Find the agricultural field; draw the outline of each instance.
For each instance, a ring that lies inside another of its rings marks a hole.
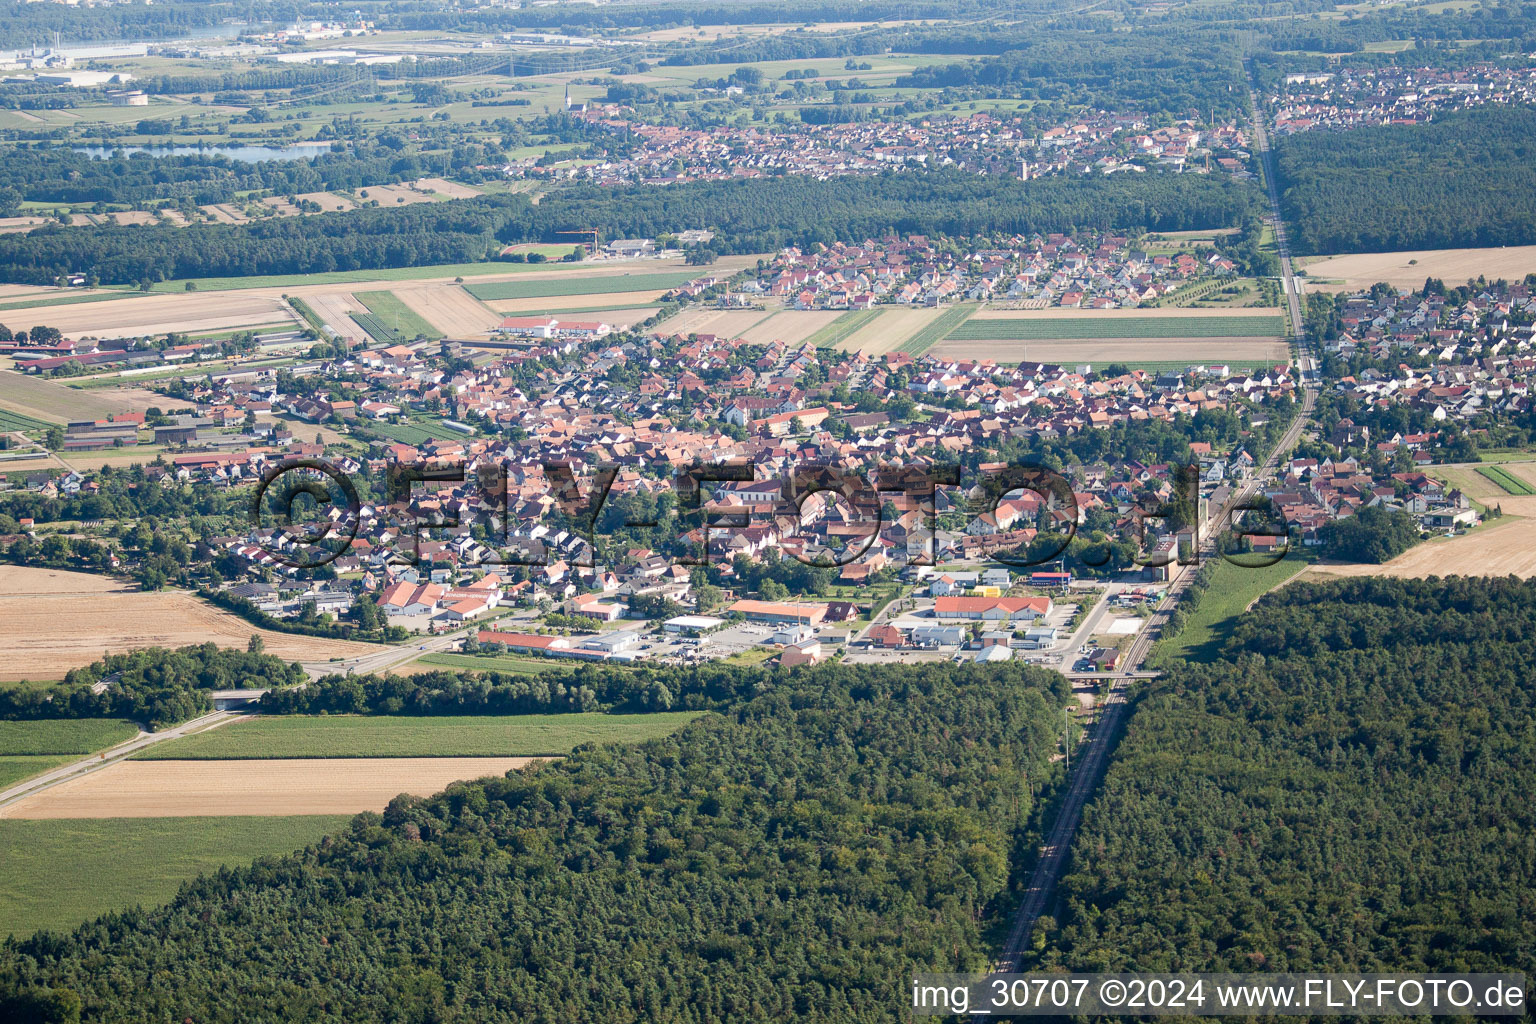
[[[806,340],[818,348],[833,347],[841,347],[842,343],[863,327],[880,318],[883,311],[878,309],[854,310],[839,315],[836,319]]]
[[[419,336],[438,337],[443,333],[420,316],[391,291],[379,290],[354,293],[354,297],[367,308],[374,323],[383,325],[391,341],[396,343],[413,340]],[[369,331],[377,336],[377,332]]]
[[[1383,565],[1319,563],[1308,570],[1308,579],[1315,581],[1334,577],[1372,575],[1412,578],[1455,575],[1536,577],[1536,524],[1531,517],[1536,515],[1536,505],[1526,506],[1522,515],[1511,512],[1511,504],[1532,499],[1506,498],[1503,503],[1505,515],[1467,533],[1447,539],[1439,539],[1419,544]]]
[[[456,781],[506,774],[548,758],[506,757],[390,757],[359,758],[198,761],[120,761],[31,794],[0,809],[0,819],[134,818],[224,816],[267,816],[297,814],[344,814],[381,810],[398,794],[432,795]]]
[[[474,283],[464,286],[473,297],[483,302],[544,298],[561,296],[618,294],[667,290],[686,283],[709,272],[705,267],[684,271],[567,276],[537,280]]]
[[[125,405],[99,393],[86,391],[8,370],[0,370],[0,408],[27,418],[59,425],[74,419],[104,419],[116,412],[127,410]]]
[[[491,300],[485,306],[501,315],[557,315],[564,313],[591,320],[593,311],[609,308],[655,306],[668,289],[655,288],[646,290],[613,292],[600,292],[587,295],[578,295],[532,298]]]
[[[176,591],[142,592],[104,576],[22,566],[8,566],[0,576],[0,625],[7,656],[0,668],[0,681],[60,679],[69,669],[88,665],[103,655],[154,646],[172,648],[207,642],[244,650],[253,634],[263,636],[266,652],[289,660],[317,662],[378,652],[377,645],[289,634],[260,629],[232,614],[207,604],[190,593]]]
[[[442,284],[420,287],[400,288],[393,290],[394,297],[421,320],[432,325],[436,332],[454,338],[468,338],[484,335],[503,318],[482,304],[457,284]]]
[[[740,337],[746,331],[776,314],[772,311],[753,309],[721,310],[704,307],[689,307],[663,322],[657,330],[670,335],[682,335],[707,333],[731,338]]]
[[[1078,340],[1125,339],[1268,338],[1284,336],[1284,319],[1278,312],[1253,315],[1170,315],[1138,312],[1136,316],[1091,316],[973,317],[946,335],[946,341]]]
[[[962,327],[980,307],[974,304],[960,304],[945,311],[924,326],[894,350],[916,357],[927,352],[943,339]]]
[[[247,292],[238,295],[185,293],[178,294],[127,295],[107,301],[41,306],[29,311],[28,318],[31,322],[53,326],[69,338],[93,337],[102,338],[142,337],[176,332],[190,334],[294,323],[294,316],[277,295]]]
[[[864,323],[834,346],[841,351],[862,352],[868,355],[881,355],[899,348],[914,335],[929,325],[941,314],[937,309],[907,307],[881,307],[878,317]]]
[[[24,721],[0,721],[0,755],[84,755],[115,746],[135,737],[140,731],[136,724],[122,720],[86,719],[40,719]]]
[[[1380,281],[1400,287],[1421,287],[1427,277],[1441,278],[1449,287],[1481,275],[1490,280],[1505,279],[1513,282],[1536,270],[1536,246],[1510,246],[1504,247],[1361,253],[1307,259],[1304,265],[1306,288],[1332,292],[1363,290]]]
[[[0,937],[30,934],[41,929],[66,930],[106,912],[164,903],[188,880],[223,866],[247,865],[257,857],[287,854],[347,825],[348,815],[288,815],[276,817],[103,818],[80,820],[0,820],[0,862],[6,865],[6,882],[0,889]]]
[[[1490,481],[1506,493],[1513,495],[1524,496],[1536,495],[1536,489],[1529,482],[1514,475],[1501,465],[1490,465],[1478,467],[1476,472]]]
[[[261,716],[154,745],[135,757],[144,760],[217,760],[329,758],[560,756],[587,742],[637,742],[669,734],[697,716],[695,712],[668,712],[649,714],[617,714],[591,713],[501,716]]]
[[[444,654],[431,653],[423,655],[401,671],[416,668],[420,671],[428,671],[434,668],[455,668],[518,674],[538,674],[572,667],[570,663],[557,659],[533,657]]]
[[[835,312],[783,310],[741,332],[739,336],[749,342],[759,344],[777,343],[787,347],[799,347],[821,330],[837,320],[840,314]]]
[[[55,755],[0,755],[0,791],[31,778],[77,759],[77,755]]]
[[[45,430],[51,425],[44,421],[18,413],[0,409],[0,430],[5,432]]]
[[[445,427],[420,425],[415,423],[399,424],[377,421],[367,423],[367,429],[373,432],[397,442],[410,445],[419,445],[430,441],[464,436]]]

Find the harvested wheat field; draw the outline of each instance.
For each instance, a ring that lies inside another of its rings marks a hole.
[[[1456,575],[1488,577],[1514,575],[1524,578],[1536,577],[1536,520],[1521,515],[1507,514],[1503,517],[1460,537],[1422,543],[1383,565],[1355,564],[1318,564],[1305,571],[1303,579],[1316,581],[1333,577],[1374,575],[1415,578]],[[1506,513],[1510,512],[1511,497],[1503,500]],[[1527,506],[1535,514],[1536,507]]]
[[[786,346],[797,346],[842,316],[844,311],[808,311],[786,310],[775,314],[766,320],[741,333],[741,337],[750,343],[767,344],[777,342]]]
[[[1350,291],[1368,289],[1372,284],[1383,281],[1401,287],[1421,287],[1427,277],[1439,278],[1451,287],[1481,275],[1491,280],[1502,278],[1515,282],[1536,269],[1536,246],[1510,247],[1476,248],[1347,254],[1308,260],[1305,266],[1307,288],[1328,291]]]
[[[8,566],[0,576],[0,647],[7,655],[0,667],[0,681],[60,679],[69,669],[88,665],[103,655],[154,646],[173,648],[208,642],[243,650],[254,633],[263,637],[266,652],[287,660],[322,662],[334,657],[353,657],[380,652],[380,646],[263,630],[234,615],[207,604],[190,593],[180,591],[142,592],[105,576],[37,568]]]
[[[50,422],[61,423],[84,418],[101,419],[121,411],[128,411],[127,405],[100,391],[89,391],[70,387],[45,379],[6,370],[0,372],[0,407]]]
[[[68,338],[92,337],[105,338],[141,337],[171,333],[205,333],[293,321],[293,315],[279,297],[252,292],[163,293],[92,302],[36,307],[28,310],[28,322],[43,323],[57,328]]]
[[[376,200],[381,206],[394,206],[433,201],[431,196],[404,185],[381,185],[358,189],[357,196],[366,201]]]
[[[936,308],[899,307],[881,310],[880,315],[851,334],[835,347],[842,351],[860,351],[870,355],[882,355],[895,350],[935,320],[943,311]]]
[[[579,295],[567,295],[495,300],[485,302],[488,308],[505,315],[517,315],[536,314],[555,309],[595,310],[628,305],[638,305],[656,303],[667,291],[660,288],[640,291],[608,292]]]
[[[1214,337],[1183,341],[1144,340],[1136,341],[1069,340],[989,341],[949,340],[933,346],[924,354],[941,359],[990,359],[1004,365],[1026,360],[1066,365],[1119,362],[1134,366],[1141,363],[1180,362],[1196,363],[1231,362],[1243,365],[1254,363],[1289,363],[1289,346],[1282,341]]]
[[[349,315],[354,312],[367,313],[366,307],[350,292],[329,292],[309,296],[303,300],[324,322],[343,337],[351,341],[362,340],[366,345],[377,341]]]
[[[322,212],[334,212],[354,209],[356,205],[352,200],[329,192],[313,192],[296,195],[297,200],[312,202],[320,206]]]
[[[0,817],[22,819],[111,818],[341,814],[383,810],[390,800],[403,793],[427,796],[441,791],[453,782],[505,774],[550,759],[519,757],[425,758],[366,758],[227,761],[123,761],[41,791],[0,810]]]
[[[457,285],[433,285],[420,288],[396,288],[394,293],[408,309],[416,313],[438,330],[450,337],[471,337],[484,335],[502,320],[502,316],[482,304]]]
[[[462,199],[475,198],[482,194],[479,190],[440,178],[422,178],[413,183],[413,187],[424,192],[445,195],[455,199]]]
[[[764,321],[774,314],[760,310],[720,310],[703,308],[697,309],[689,308],[668,319],[659,326],[658,331],[666,335],[712,334],[728,338],[737,338],[757,323]]]

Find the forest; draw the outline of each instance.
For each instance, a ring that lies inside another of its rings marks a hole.
[[[1365,127],[1339,133],[1316,129],[1276,140],[1277,172],[1283,208],[1297,251],[1318,254],[1534,244],[1536,235],[1536,110],[1513,105],[1471,109],[1425,125]]]
[[[209,695],[212,690],[294,685],[306,678],[299,667],[258,651],[244,652],[224,650],[211,643],[174,650],[151,648],[118,655],[109,655],[87,667],[70,670],[62,683],[46,686],[0,689],[0,720],[27,720],[45,718],[127,718],[156,730],[214,710]],[[98,693],[93,685],[104,682],[108,684]]]
[[[952,235],[1146,228],[1161,231],[1220,227],[1243,222],[1255,208],[1260,193],[1251,184],[1203,175],[1153,174],[1079,180],[1058,177],[1029,182],[950,171],[926,171],[821,181],[799,176],[744,182],[708,182],[659,188],[571,187],[544,196],[536,206],[521,194],[293,217],[242,225],[41,227],[28,234],[0,235],[0,280],[48,285],[67,272],[93,273],[105,284],[129,284],[190,277],[289,274],[415,266],[482,260],[502,243],[558,240],[574,223],[597,229],[602,238],[649,237],[703,225],[718,231],[713,247],[723,253],[750,253],[895,232]]]
[[[401,797],[304,851],[199,878],[165,907],[108,915],[69,934],[45,934],[0,946],[0,1019],[115,1021],[168,1020],[274,1022],[331,1019],[391,1022],[718,1021],[886,1022],[901,1017],[908,971],[983,968],[993,951],[983,923],[1035,842],[1029,827],[1037,797],[1058,782],[1059,676],[1009,664],[757,670],[757,697],[692,723],[671,737],[638,745],[582,747],[562,762],[504,778],[457,784],[433,798]]]
[[[1533,971],[1536,871],[1530,839],[1536,818],[1529,795],[1536,783],[1536,584],[1512,578],[1404,580],[1365,578],[1317,585],[1294,583],[1263,598],[1235,627],[1215,663],[1180,665],[1141,697],[1099,794],[1087,808],[1063,885],[1061,915],[1044,923],[1031,969],[1231,971]]]

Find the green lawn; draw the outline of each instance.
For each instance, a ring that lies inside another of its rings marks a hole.
[[[599,713],[499,716],[266,716],[158,744],[137,756],[150,760],[220,760],[290,758],[562,755],[587,742],[636,742],[667,735],[697,715],[693,711],[649,714],[607,714]]]
[[[440,338],[445,333],[435,327],[407,306],[391,291],[353,292],[354,296],[380,321],[386,325],[401,339],[412,340],[418,336]]]
[[[76,759],[76,755],[20,756],[0,756],[0,791],[31,777]]]
[[[30,721],[0,721],[0,755],[20,755],[87,754],[114,746],[133,738],[139,731],[135,724],[121,720],[83,719],[41,719]]]
[[[490,301],[577,295],[584,295],[670,289],[709,273],[708,268],[698,268],[685,272],[654,272],[572,277],[566,280],[556,279],[492,282],[465,285],[466,290],[479,301]]]
[[[1284,317],[1269,315],[1196,316],[1150,315],[1138,317],[1050,317],[1019,319],[993,317],[972,319],[947,334],[949,340],[1032,340],[1055,339],[1156,339],[1222,337],[1282,337],[1285,332]]]
[[[105,912],[168,902],[184,882],[225,865],[244,865],[259,857],[288,853],[344,826],[350,815],[270,817],[205,817],[33,820],[0,819],[0,863],[5,865],[5,883],[0,886],[0,936],[30,934],[41,929],[68,930]]]
[[[1212,661],[1235,624],[1236,618],[1257,598],[1290,579],[1308,566],[1310,561],[1293,552],[1281,561],[1265,568],[1247,568],[1235,565],[1223,559],[1218,563],[1212,584],[1202,597],[1198,607],[1189,617],[1183,630],[1176,635],[1164,637],[1157,642],[1148,660],[1148,667],[1166,668],[1178,661]]]
[[[962,304],[950,308],[902,344],[897,351],[914,356],[920,355],[939,341],[947,337],[952,337],[980,307],[975,304]]]

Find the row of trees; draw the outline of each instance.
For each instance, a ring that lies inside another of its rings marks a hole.
[[[480,260],[503,243],[554,241],[573,224],[589,225],[605,237],[656,237],[688,224],[716,227],[715,252],[757,252],[900,232],[948,235],[1121,229],[1177,230],[1218,227],[1242,221],[1255,209],[1259,193],[1251,184],[1210,176],[1159,174],[1084,179],[1054,178],[1031,182],[935,170],[823,181],[797,176],[749,182],[705,182],[666,188],[585,186],[559,190],[534,206],[522,195],[496,195],[470,200],[275,219],[242,225],[43,227],[26,234],[0,235],[0,278],[46,284],[69,272],[93,273],[102,283],[121,284],[200,276],[241,276],[387,268]]]

